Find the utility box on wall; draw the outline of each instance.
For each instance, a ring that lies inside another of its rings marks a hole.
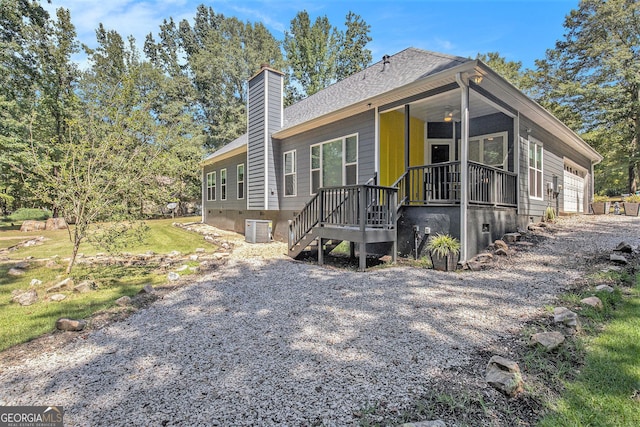
[[[245,219],[245,238],[246,242],[253,243],[267,243],[271,241],[272,227],[272,221],[268,220],[263,220]]]

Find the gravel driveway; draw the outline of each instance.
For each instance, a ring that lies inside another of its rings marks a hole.
[[[375,269],[362,274],[292,261],[283,256],[257,257],[263,249],[284,252],[282,244],[239,246],[226,266],[188,287],[181,288],[125,320],[86,334],[53,353],[45,353],[16,366],[0,367],[0,405],[63,405],[66,426],[126,425],[350,425],[358,423],[358,413],[376,404],[401,410],[453,367],[463,367],[476,352],[487,349],[500,338],[517,333],[523,323],[542,314],[555,296],[584,274],[585,267],[598,268],[593,259],[601,259],[623,239],[636,248],[640,243],[640,219],[613,215],[564,218],[555,232],[534,247],[520,246],[516,254],[485,271],[447,274],[418,268],[402,267]]]

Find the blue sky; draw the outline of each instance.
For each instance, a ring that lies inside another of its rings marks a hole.
[[[70,8],[72,20],[77,30],[80,41],[90,46],[95,46],[95,30],[101,21],[107,29],[116,29],[124,38],[133,34],[141,50],[146,35],[150,32],[156,33],[163,19],[172,17],[177,21],[184,19],[192,21],[198,4],[204,4],[227,16],[235,16],[244,21],[263,22],[277,39],[281,39],[298,11],[307,9],[312,19],[326,14],[333,25],[342,28],[349,9],[358,14],[371,26],[372,41],[368,47],[373,51],[373,62],[379,61],[384,54],[392,54],[411,46],[434,51],[474,58],[477,53],[498,52],[509,60],[521,61],[526,68],[534,68],[534,60],[543,58],[546,50],[553,47],[556,40],[563,38],[564,31],[563,24],[565,16],[579,5],[577,0],[368,0],[283,1],[279,0],[223,0],[219,1],[161,0],[52,0],[52,5],[42,2],[52,13],[58,7]]]

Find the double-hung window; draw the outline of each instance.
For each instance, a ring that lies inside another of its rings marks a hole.
[[[543,147],[541,143],[535,140],[529,139],[529,197],[535,199],[543,199]]]
[[[284,184],[284,196],[296,196],[297,192],[296,151],[292,150],[284,153],[283,156]]]
[[[353,135],[318,144],[311,146],[311,193],[315,194],[320,187],[326,187],[357,184],[358,150],[358,139],[357,135]]]
[[[507,132],[478,136],[469,138],[469,160],[486,165],[506,170],[507,168]]]
[[[227,198],[227,169],[221,169],[220,173],[221,191],[221,200],[226,200]]]
[[[244,182],[245,168],[244,164],[241,164],[237,165],[237,198],[240,199],[244,199]]]
[[[216,172],[215,171],[207,173],[206,177],[207,189],[207,201],[215,201],[216,199]]]

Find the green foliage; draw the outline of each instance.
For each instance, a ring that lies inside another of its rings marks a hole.
[[[438,255],[439,256],[444,257],[450,254],[454,255],[458,254],[461,246],[460,241],[454,237],[448,234],[438,234],[430,238],[426,246],[426,249]]]
[[[17,222],[21,221],[30,220],[45,220],[51,217],[51,212],[46,210],[31,208],[20,208],[7,217],[11,221]]]
[[[639,184],[640,162],[640,51],[640,3],[626,0],[584,0],[565,18],[565,38],[557,42],[555,48],[547,51],[546,59],[536,62],[538,70],[535,74],[539,93],[543,104],[574,128],[583,132],[585,140],[604,155],[605,159],[597,169],[597,190],[610,193],[635,192]]]
[[[610,199],[606,196],[597,194],[594,194],[593,198],[593,202],[595,203],[602,202],[608,202],[609,200]]]
[[[640,203],[640,194],[634,194],[624,197],[624,202],[629,203]]]
[[[575,381],[566,384],[566,390],[552,412],[540,422],[540,426],[561,426],[596,425],[635,426],[640,425],[640,411],[638,411],[638,396],[640,388],[640,349],[638,345],[640,341],[640,318],[637,314],[640,310],[640,281],[637,281],[630,299],[624,300],[618,309],[612,313],[612,319],[602,331],[587,343],[585,364]]]
[[[556,213],[554,208],[550,206],[548,206],[545,210],[544,214],[543,215],[543,220],[546,222],[553,222],[556,218]]]

